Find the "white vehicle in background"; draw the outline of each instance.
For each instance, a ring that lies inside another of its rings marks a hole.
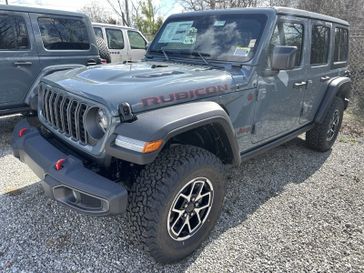
[[[147,39],[136,29],[128,27],[109,24],[99,23],[92,23],[96,37],[104,39],[107,45],[110,55],[112,63],[121,62],[132,61],[136,61],[141,60],[144,56],[146,52],[146,47],[148,43]]]

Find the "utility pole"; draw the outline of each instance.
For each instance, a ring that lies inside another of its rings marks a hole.
[[[126,20],[128,24],[128,26],[130,26],[130,22],[129,9],[129,5],[128,0],[125,0],[125,6]]]
[[[5,0],[5,4],[8,5],[8,0]]]

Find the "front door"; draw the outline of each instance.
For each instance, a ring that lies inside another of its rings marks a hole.
[[[125,42],[124,34],[122,30],[117,28],[107,28],[105,29],[107,41],[112,63],[116,63],[121,62],[128,61],[127,50],[127,46]]]
[[[139,32],[131,30],[127,31],[129,42],[130,47],[129,50],[129,60],[134,61],[138,61],[144,58],[146,51],[147,42],[144,38]]]
[[[304,46],[307,42],[307,27],[308,21],[304,19],[288,19],[280,18],[275,29],[269,46],[267,66],[269,71],[270,61],[270,53],[274,46],[282,45],[283,46],[295,46],[298,48],[295,67],[290,70],[282,70],[277,73],[266,74],[259,77],[254,120],[253,141],[255,143],[263,141],[268,141],[285,134],[299,127],[299,119],[302,109],[302,102],[307,83],[305,57],[307,53]]]
[[[40,65],[33,39],[32,30],[30,23],[28,14],[4,11],[0,11],[0,96],[0,111],[23,106],[26,95],[38,75],[40,71]]]

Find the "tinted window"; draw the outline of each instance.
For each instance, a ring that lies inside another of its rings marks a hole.
[[[315,25],[312,29],[312,33],[311,54],[311,58],[310,60],[311,64],[316,64],[314,65],[322,64],[326,64],[328,61],[328,57],[330,42],[330,28],[325,26]]]
[[[187,58],[197,58],[202,59],[197,55],[201,54],[207,59],[226,61],[246,62],[253,57],[258,46],[266,21],[266,16],[261,14],[237,15],[238,14],[220,15],[203,14],[189,17],[176,18],[168,19],[153,41],[148,52],[157,52],[161,55],[163,50],[168,53],[168,56],[178,55],[179,57],[183,56]]]
[[[348,57],[348,30],[343,28],[335,28],[335,41],[334,58],[334,62],[346,61]]]
[[[108,42],[108,45],[109,49],[123,49],[124,47],[124,39],[122,31],[117,29],[106,29],[106,33]]]
[[[298,66],[301,64],[303,45],[304,33],[304,28],[302,24],[287,22],[278,22],[272,37],[271,43],[271,47],[276,46],[296,46],[298,50],[297,52],[296,63],[295,65]]]
[[[18,50],[25,49],[29,48],[29,41],[27,32],[26,25],[24,18],[20,16],[16,16],[0,15],[0,50]]]
[[[146,42],[142,36],[141,37],[140,33],[133,31],[128,31],[128,35],[131,48],[132,49],[145,49],[147,43]]]
[[[49,50],[86,50],[90,48],[89,37],[88,39],[87,29],[85,25],[81,20],[74,19],[43,17],[38,18],[38,22],[43,42],[45,48]]]
[[[102,29],[98,27],[94,27],[93,30],[94,28],[95,36],[103,39],[104,37],[103,36]]]

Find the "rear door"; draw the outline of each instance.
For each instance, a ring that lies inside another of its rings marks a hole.
[[[305,92],[302,110],[302,114],[300,118],[300,123],[306,123],[312,121],[326,91],[330,80],[335,76],[333,71],[330,70],[331,54],[330,50],[334,48],[329,46],[332,41],[332,23],[314,20],[310,20],[309,34],[310,40],[310,51],[308,75],[308,84]]]
[[[113,63],[118,62],[123,62],[128,60],[127,49],[127,47],[123,31],[119,28],[106,27],[105,30],[106,38],[111,57],[111,60]]]
[[[42,68],[54,65],[65,64],[73,64],[92,65],[98,63],[98,50],[96,46],[95,35],[91,26],[90,20],[86,17],[54,15],[50,14],[30,14],[34,31],[36,37],[40,61]]]
[[[129,60],[133,61],[137,61],[143,59],[145,55],[146,51],[147,42],[145,38],[137,31],[133,30],[127,30],[127,32],[129,43]]]
[[[24,100],[27,94],[40,71],[39,61],[34,43],[29,17],[28,13],[21,13],[4,11],[0,11],[0,96],[0,111],[7,109],[21,107],[24,105]]]

